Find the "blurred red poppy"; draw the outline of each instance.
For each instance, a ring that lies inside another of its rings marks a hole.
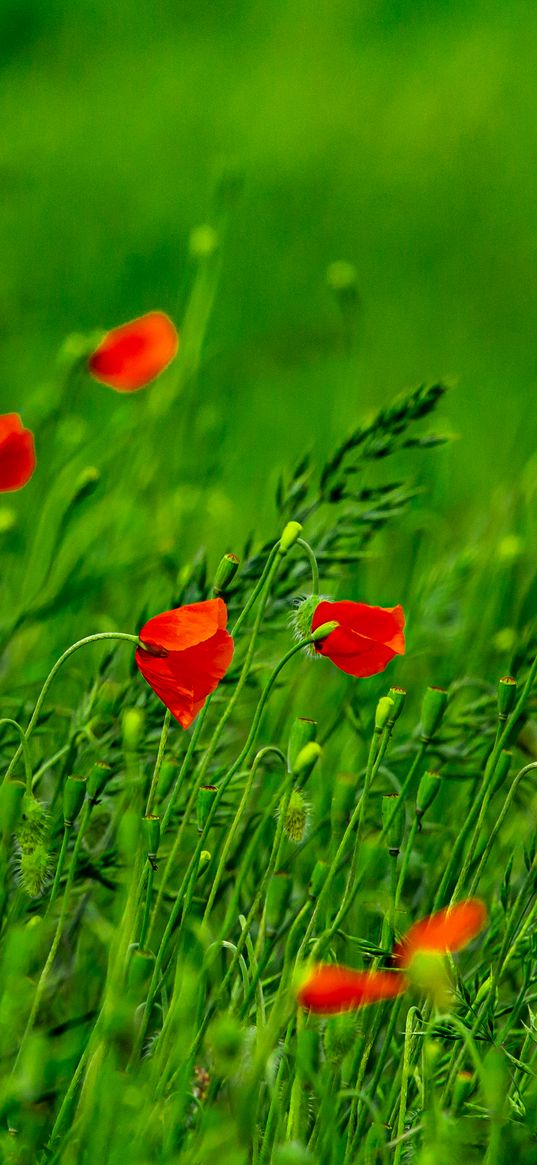
[[[226,629],[227,609],[221,597],[184,606],[158,615],[148,621],[139,633],[141,646],[136,649],[135,658],[140,672],[177,721],[186,729],[203,706],[208,695],[214,691],[231,663],[234,648],[233,639]]]
[[[153,311],[108,332],[88,360],[89,372],[100,382],[121,392],[132,392],[144,387],[161,373],[174,358],[178,349],[178,335],[174,325],[165,313]]]
[[[327,657],[341,670],[355,677],[367,677],[381,672],[396,655],[405,653],[404,629],[405,619],[402,607],[385,608],[347,600],[335,602],[324,600],[317,605],[312,619],[311,630],[315,631],[320,626],[331,621],[337,621],[339,626],[325,638],[314,645],[317,653]]]
[[[29,430],[24,428],[19,415],[15,413],[0,415],[0,492],[17,490],[26,484],[31,477],[36,467],[36,460],[33,433]]]
[[[407,988],[408,982],[405,976],[392,971],[370,971],[356,970],[336,964],[319,964],[313,968],[298,990],[297,997],[300,1005],[314,1012],[325,1015],[338,1013],[374,1003],[380,1000],[397,996]]]
[[[397,966],[407,968],[416,952],[429,952],[441,954],[458,951],[468,944],[481,930],[486,922],[487,912],[483,903],[476,899],[472,899],[444,908],[432,915],[415,923],[394,947],[392,957]]]

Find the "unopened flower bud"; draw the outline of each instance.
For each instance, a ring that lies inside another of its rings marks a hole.
[[[111,776],[111,766],[102,761],[97,761],[93,766],[87,781],[87,792],[89,797],[93,804],[97,802]]]
[[[329,868],[328,863],[322,859],[318,859],[313,867],[308,890],[309,896],[314,899],[318,898],[327,877]]]
[[[498,683],[497,697],[498,701],[498,719],[503,722],[507,720],[516,700],[517,686],[517,680],[511,676],[501,677]]]
[[[402,713],[407,694],[404,688],[396,686],[392,686],[387,694],[393,703],[393,708],[391,712],[391,716],[388,722],[388,727],[392,727]]]
[[[299,522],[291,520],[287,523],[282,533],[279,544],[279,552],[281,556],[285,555],[301,535],[303,528]]]
[[[423,774],[419,783],[416,799],[416,814],[420,819],[431,805],[439,792],[441,787],[441,778],[439,773],[428,771]]]
[[[300,790],[295,788],[292,792],[286,808],[285,807],[285,798],[283,799],[281,807],[285,814],[283,828],[288,838],[295,843],[299,843],[303,839],[306,827],[307,819],[307,806]]]
[[[200,788],[198,793],[197,802],[197,820],[198,832],[202,832],[204,828],[216,796],[218,791],[217,787],[213,785],[207,785]]]
[[[375,732],[379,734],[386,728],[391,719],[394,706],[394,701],[389,697],[381,697],[378,702],[375,713]]]
[[[228,553],[221,559],[216,572],[213,587],[213,593],[216,598],[226,591],[236,575],[240,562],[239,558],[234,553]]]
[[[288,770],[290,772],[295,771],[294,766],[296,758],[304,746],[315,740],[317,733],[317,721],[301,717],[297,717],[294,721],[290,731],[287,756]]]
[[[404,829],[404,814],[395,811],[398,805],[400,799],[398,793],[383,794],[381,811],[382,815],[382,827],[390,856],[395,858],[399,855]]]
[[[422,702],[421,719],[421,738],[424,743],[429,743],[434,736],[440,726],[444,715],[448,700],[448,694],[446,690],[442,688],[430,685],[427,689]]]
[[[301,784],[305,783],[311,774],[322,752],[321,746],[316,741],[311,741],[305,744],[296,757],[292,771],[295,777],[300,780]]]
[[[63,811],[65,828],[70,828],[73,824],[79,814],[85,799],[87,786],[87,778],[74,775],[70,775],[66,779],[63,796]]]
[[[155,815],[151,814],[144,817],[145,841],[148,859],[152,865],[156,860],[160,842],[160,818]]]

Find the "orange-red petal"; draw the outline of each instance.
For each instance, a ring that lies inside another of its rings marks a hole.
[[[463,948],[482,930],[487,918],[487,912],[483,903],[475,898],[444,908],[432,915],[414,924],[399,943],[394,946],[393,956],[398,966],[407,967],[415,954],[419,951],[424,951],[440,953],[455,952]]]
[[[151,382],[166,368],[176,355],[178,348],[178,335],[174,325],[164,312],[154,311],[109,331],[89,359],[88,365],[90,373],[100,382],[121,392],[136,391]]]
[[[142,642],[149,644],[153,643],[170,651],[184,650],[210,639],[218,629],[227,627],[227,608],[221,597],[187,605],[159,614],[150,619],[139,632],[139,637]]]
[[[402,607],[384,608],[346,600],[335,602],[323,600],[316,607],[312,621],[312,631],[328,621],[337,621],[340,625],[324,639],[315,645],[316,651],[330,659],[335,665],[348,674],[363,678],[376,674],[383,670],[395,655],[404,653],[405,648],[404,629],[405,619]]]
[[[402,993],[408,987],[408,981],[405,976],[392,971],[369,971],[355,970],[338,964],[319,964],[312,969],[297,991],[297,998],[300,1005],[318,1014],[329,1015],[350,1010],[375,1003],[383,999],[392,998]]]
[[[25,429],[18,414],[13,413],[0,416],[0,492],[17,490],[26,484],[31,477],[36,467],[36,459],[33,435],[30,430]]]

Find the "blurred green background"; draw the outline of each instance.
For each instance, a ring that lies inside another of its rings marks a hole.
[[[78,390],[61,439],[71,451],[74,473],[89,463],[103,472],[99,504],[109,518],[108,536],[99,522],[99,553],[112,559],[130,539],[147,553],[172,547],[184,559],[205,541],[213,556],[237,548],[254,522],[262,539],[277,534],[272,497],[278,472],[311,448],[319,459],[362,419],[409,385],[446,376],[457,383],[438,426],[462,438],[425,459],[417,471],[448,542],[474,538],[476,525],[509,509],[512,488],[521,480],[523,505],[532,498],[537,476],[535,447],[537,172],[534,166],[537,62],[536,11],[533,1],[455,0],[168,0],[76,0],[1,0],[0,9],[1,94],[0,187],[2,198],[0,287],[1,411],[19,410],[37,435],[41,468],[25,491],[3,500],[29,528],[44,504],[50,432],[39,428],[57,391],[56,354],[67,334],[111,327],[155,307],[170,312],[180,328],[194,277],[189,232],[202,223],[217,224],[218,185],[231,175],[242,185],[221,240],[219,281],[194,394],[170,403],[158,420],[161,381],[135,397],[120,396],[88,380]],[[326,274],[329,264],[341,258],[355,264],[360,302],[351,354]],[[112,621],[135,613],[119,566],[119,586],[106,599]],[[113,461],[118,432],[144,465],[125,477],[124,455]],[[498,537],[513,525],[509,513],[500,520]]]

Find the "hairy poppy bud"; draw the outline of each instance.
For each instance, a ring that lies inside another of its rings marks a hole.
[[[498,683],[497,700],[498,698],[498,719],[503,722],[506,721],[514,705],[517,691],[517,680],[511,676],[501,677]]]
[[[284,821],[283,825],[284,831],[289,839],[296,844],[302,841],[305,831],[307,822],[308,810],[307,805],[299,789],[294,788],[292,792],[286,808],[285,807],[285,797],[282,801],[281,806],[281,811],[284,812]]]
[[[293,773],[296,759],[304,746],[315,740],[317,733],[317,721],[306,718],[298,717],[294,720],[289,737],[287,757],[288,771]]]
[[[68,776],[64,787],[63,800],[63,811],[65,828],[70,828],[73,824],[79,814],[85,799],[86,794],[87,782],[86,778],[74,775]]]
[[[296,521],[289,521],[285,527],[282,533],[279,544],[279,553],[283,556],[288,552],[300,536],[303,529],[302,525]]]
[[[423,698],[421,714],[421,738],[424,743],[428,743],[434,736],[440,726],[444,715],[448,700],[448,694],[446,690],[442,688],[429,685]]]
[[[236,575],[240,562],[238,556],[232,553],[227,553],[221,560],[216,572],[213,587],[213,593],[216,598],[226,591]]]
[[[218,791],[217,787],[213,785],[209,785],[200,787],[197,798],[197,825],[199,834],[203,831],[213,804]]]

